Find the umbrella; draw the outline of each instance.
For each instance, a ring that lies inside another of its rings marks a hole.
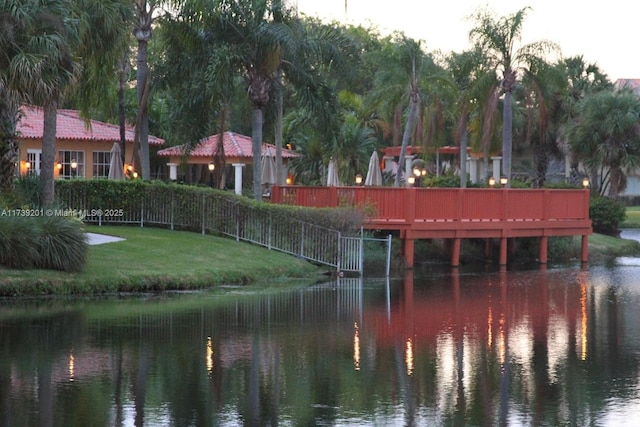
[[[122,161],[120,146],[118,142],[115,142],[110,152],[111,156],[108,179],[115,180],[125,180],[124,171],[124,167]]]
[[[383,182],[382,180],[382,176],[378,154],[375,150],[370,158],[368,169],[364,185],[367,186],[381,186]]]
[[[331,159],[328,165],[327,178],[327,186],[340,186],[339,180],[338,176],[337,163],[334,159]]]
[[[261,159],[262,179],[262,184],[271,184],[271,185],[276,183],[275,164],[275,159],[274,155],[270,146],[267,147]]]

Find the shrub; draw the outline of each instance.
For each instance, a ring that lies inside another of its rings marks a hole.
[[[75,219],[64,217],[21,217],[9,216],[0,221],[0,263],[10,268],[21,269],[36,268],[51,269],[70,272],[77,272],[83,269],[86,261],[87,247],[86,239],[81,223]]]
[[[358,232],[364,220],[364,213],[348,208],[337,208],[315,209],[293,206],[279,205],[257,201],[228,192],[209,188],[161,182],[94,180],[65,180],[56,182],[56,190],[58,202],[70,208],[90,211],[99,209],[124,212],[128,219],[117,217],[109,219],[115,222],[129,222],[138,223],[142,220],[147,225],[168,226],[195,231],[201,231],[203,216],[203,203],[215,216],[206,221],[214,221],[217,229],[222,230],[232,226],[235,231],[236,222],[243,223],[242,218],[254,213],[266,220],[272,220],[287,224],[297,221],[305,222],[351,234]],[[87,217],[86,221],[97,221],[97,218]],[[110,220],[105,217],[102,221]]]
[[[589,214],[591,219],[594,232],[603,234],[614,235],[618,233],[619,225],[626,219],[626,209],[624,203],[614,199],[606,197],[592,197],[590,200]]]

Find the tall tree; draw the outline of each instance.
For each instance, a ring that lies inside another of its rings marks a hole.
[[[58,85],[68,77],[70,54],[65,45],[65,36],[73,34],[70,20],[65,20],[61,17],[68,17],[69,2],[64,0],[52,0],[44,2],[34,0],[30,1],[6,1],[0,3],[0,190],[10,190],[13,184],[14,166],[17,156],[16,128],[19,115],[19,106],[24,103],[33,103],[44,99],[48,99],[56,93]],[[62,70],[63,77],[55,71]]]
[[[513,105],[512,95],[517,81],[523,74],[528,72],[530,63],[537,61],[546,54],[556,49],[555,45],[547,41],[541,41],[519,46],[525,19],[530,8],[526,7],[513,14],[504,16],[496,19],[488,10],[481,10],[473,17],[475,24],[469,34],[470,38],[487,56],[491,61],[494,68],[501,74],[500,87],[500,94],[504,96],[503,101],[502,159],[502,174],[511,182],[513,130]]]
[[[138,98],[138,108],[135,125],[136,133],[134,148],[139,150],[139,157],[142,179],[150,179],[149,131],[149,115],[148,106],[151,84],[148,65],[148,46],[152,33],[152,29],[153,15],[156,8],[156,2],[152,0],[135,0],[136,12],[136,19],[133,31],[138,44],[137,48],[136,69],[136,83]]]
[[[640,98],[630,90],[624,89],[613,91],[602,91],[585,97],[578,107],[577,114],[569,133],[569,139],[572,150],[580,161],[584,163],[590,173],[592,185],[596,186],[600,194],[615,197],[626,188],[626,171],[638,170],[640,166]]]
[[[208,49],[197,57],[209,58],[206,62],[191,62],[194,68],[184,78],[203,73],[195,67],[206,67],[207,81],[209,85],[221,84],[212,78],[217,75],[225,75],[229,72],[242,76],[252,111],[253,195],[259,201],[262,194],[261,167],[260,163],[265,110],[273,108],[273,94],[279,71],[283,76],[283,83],[297,89],[296,96],[303,104],[315,111],[323,123],[329,120],[331,107],[335,105],[335,96],[320,74],[326,63],[336,68],[341,65],[339,47],[329,41],[330,29],[324,28],[324,38],[320,32],[309,35],[306,27],[293,18],[281,1],[259,0],[210,0],[206,1],[183,2],[176,19],[203,26],[199,35],[198,49]],[[212,95],[220,91],[212,90]],[[210,49],[215,46],[215,53]]]

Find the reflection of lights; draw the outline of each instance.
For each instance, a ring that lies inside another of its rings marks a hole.
[[[504,313],[500,315],[499,326],[499,334],[497,342],[498,359],[500,364],[504,364],[506,360],[506,341],[505,324],[506,322],[504,317]]]
[[[587,334],[588,325],[587,306],[587,288],[585,284],[581,284],[580,289],[581,294],[580,298],[581,316],[581,327],[580,334],[581,352],[580,357],[583,361],[587,359],[587,345],[588,341]]]
[[[355,370],[360,370],[360,346],[359,331],[358,324],[354,322],[354,338],[353,345],[354,349],[353,351],[354,353],[353,357]]]
[[[70,381],[74,381],[75,371],[75,359],[73,354],[71,353],[70,352],[68,368],[69,375],[69,379]]]
[[[490,306],[489,308],[487,324],[487,344],[488,348],[491,348],[493,340],[492,333],[492,325],[493,321],[492,316],[492,310]]]
[[[212,339],[209,335],[209,337],[207,337],[206,352],[206,368],[209,374],[211,375],[213,371],[214,362],[213,361],[213,348]]]
[[[408,338],[405,344],[405,360],[407,367],[407,375],[411,376],[413,372],[414,368],[414,357],[413,346],[411,338]]]

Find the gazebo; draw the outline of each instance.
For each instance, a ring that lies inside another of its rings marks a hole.
[[[196,176],[201,176],[203,171],[207,170],[207,166],[213,161],[215,153],[218,152],[220,137],[220,133],[204,138],[189,150],[186,144],[167,148],[158,151],[157,155],[168,159],[169,175],[170,180],[178,180],[178,165],[186,163]],[[244,166],[253,164],[252,141],[251,137],[228,131],[222,134],[225,164],[230,164],[235,170],[235,194],[242,194],[242,173]],[[288,161],[298,156],[294,151],[282,148],[283,167],[283,178],[286,178]],[[268,151],[275,156],[275,145],[262,142],[262,156]]]

